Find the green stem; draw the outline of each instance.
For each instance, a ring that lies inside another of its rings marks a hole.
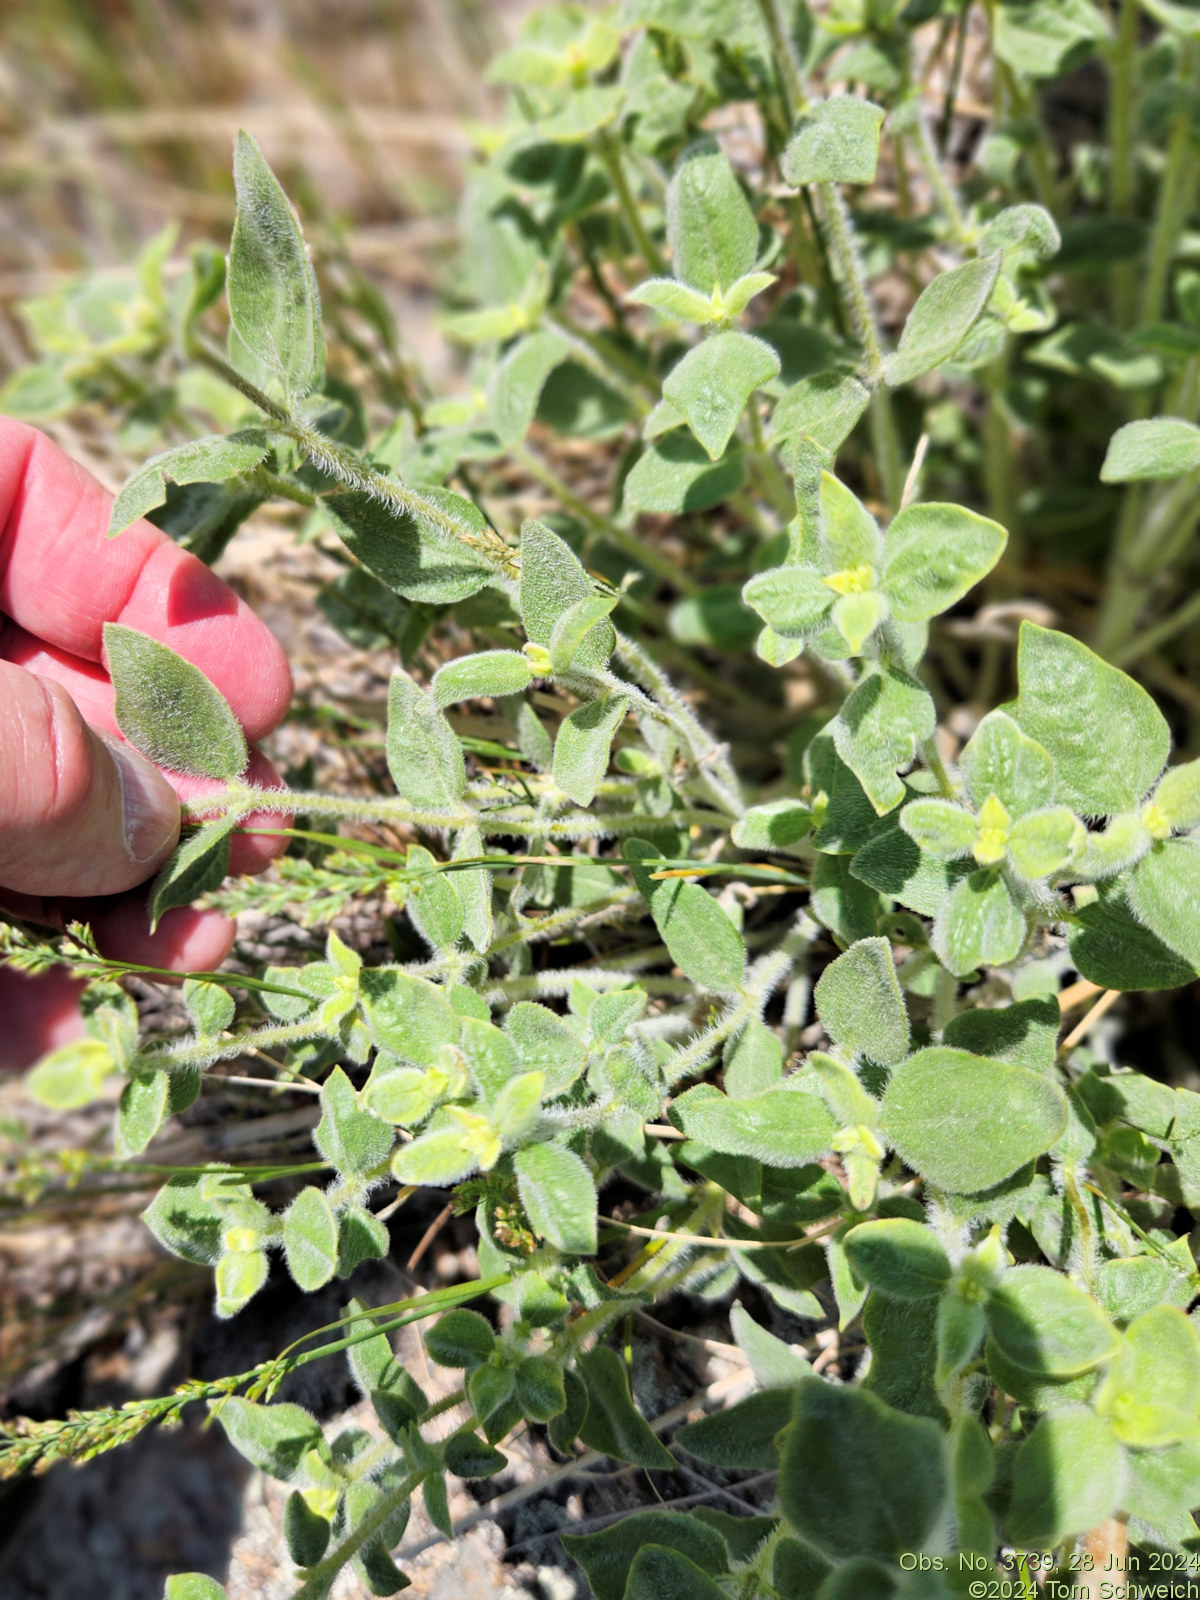
[[[800,64],[797,59],[794,46],[781,14],[777,0],[758,0],[759,10],[771,41],[773,58],[778,73],[781,96],[790,127],[798,113],[805,109],[808,104]]]
[[[767,445],[757,401],[757,392],[751,395],[747,408],[753,454],[753,464],[763,492],[775,513],[785,521],[789,522],[795,511],[795,497],[790,483],[777,464]]]
[[[958,798],[958,790],[953,782],[937,748],[936,739],[932,737],[919,743],[919,752],[922,763],[933,775],[938,783],[939,791],[944,798],[953,800]]]
[[[249,1049],[263,1050],[284,1045],[298,1044],[318,1036],[324,1031],[314,1019],[306,1023],[270,1026],[240,1034],[226,1040],[207,1040],[195,1046],[186,1041],[150,1048],[143,1054],[149,1065],[194,1066],[205,1067],[218,1061],[235,1058]]]
[[[819,214],[829,249],[836,283],[854,336],[862,347],[865,355],[864,379],[873,390],[870,409],[870,423],[874,454],[883,497],[892,511],[898,509],[903,490],[904,473],[889,389],[882,381],[884,356],[869,289],[858,250],[849,211],[835,183],[822,182],[815,185]]]
[[[1161,181],[1147,269],[1139,311],[1141,324],[1154,322],[1161,316],[1170,272],[1180,233],[1188,218],[1196,188],[1198,163],[1191,147],[1193,110],[1189,103],[1172,117],[1166,164]],[[1195,86],[1195,51],[1189,40],[1181,49],[1180,78],[1191,88]]]
[[[402,798],[374,797],[361,799],[313,792],[239,786],[223,794],[212,794],[180,806],[186,821],[236,812],[240,816],[260,811],[276,814],[295,812],[438,829],[458,829],[475,824],[484,835],[519,835],[530,832],[553,838],[605,837],[667,826],[725,828],[728,819],[714,811],[687,808],[657,819],[638,813],[614,815],[577,812],[547,820],[537,818],[531,806],[515,801],[504,808],[508,815],[479,814],[467,807],[418,808]]]
[[[370,466],[344,447],[297,419],[291,417],[280,431],[300,445],[316,466],[385,505],[398,517],[418,517],[444,535],[453,538],[484,556],[508,576],[512,575],[516,554],[491,527],[481,531],[441,503],[403,484]]]
[[[827,292],[820,247],[810,232],[811,217],[802,195],[793,197],[790,203],[790,226],[788,230],[788,244],[791,251],[798,279],[802,283],[811,284],[821,292],[823,297]]]
[[[892,514],[899,510],[904,488],[905,476],[890,391],[885,385],[879,385],[872,394],[869,410],[869,422],[874,457],[879,476],[881,497]]]
[[[637,912],[640,916],[645,907],[639,890],[625,889],[581,906],[564,908],[533,920],[526,919],[525,925],[491,944],[486,953],[490,957],[502,954],[523,944],[538,942],[558,935],[585,922],[614,919]]]
[[[1121,220],[1132,217],[1135,185],[1133,109],[1138,30],[1141,8],[1138,0],[1121,0],[1120,18],[1117,36],[1109,53],[1110,77],[1109,112],[1110,173],[1109,212],[1114,219]],[[1113,274],[1113,315],[1117,328],[1123,330],[1133,326],[1136,302],[1136,265],[1129,260],[1116,263]]]
[[[1036,198],[1052,216],[1058,216],[1060,212],[1057,188],[1048,153],[1052,146],[1040,116],[1035,98],[1019,81],[1012,68],[994,56],[997,88],[1003,88],[1014,115],[1022,119],[1027,119],[1035,125],[1036,133],[1025,153],[1029,161]],[[995,0],[987,0],[989,18],[993,18]]]
[[[511,573],[515,553],[490,529],[483,533],[438,502],[375,470],[342,446],[301,421],[243,377],[229,363],[197,342],[191,349],[193,356],[225,379],[278,424],[280,433],[298,443],[315,465],[345,483],[386,504],[396,515],[420,517],[439,531],[478,551],[506,573]]]
[[[1186,360],[1168,388],[1162,407],[1163,415],[1194,421],[1200,408],[1200,357],[1193,355]]]
[[[968,249],[972,245],[971,232],[957,192],[947,176],[942,162],[935,149],[924,116],[918,113],[913,126],[913,144],[922,172],[934,195],[938,205],[950,226],[950,236],[953,243],[961,249]]]
[[[652,275],[662,276],[667,274],[666,263],[647,231],[624,170],[622,149],[606,130],[600,134],[598,141],[599,153],[611,180],[621,211],[629,226],[642,258]]]
[[[1009,559],[1019,566],[1020,556],[1016,547],[1019,538],[1018,517],[1013,455],[1011,444],[1011,421],[1005,397],[1009,368],[1009,348],[1006,340],[1004,351],[985,371],[986,398],[984,475],[991,517],[1009,532]]]
[[[869,290],[859,254],[848,209],[837,186],[831,182],[819,182],[815,186],[821,223],[826,235],[837,282],[854,336],[862,347],[866,357],[866,380],[873,385],[879,381],[883,365],[883,355]]]
[[[1130,484],[1116,537],[1113,560],[1096,635],[1096,648],[1102,655],[1133,659],[1125,645],[1160,575],[1173,563],[1188,540],[1195,520],[1200,477],[1190,474],[1146,506],[1145,484]],[[1145,639],[1138,639],[1133,646],[1134,655],[1144,654]]]
[[[1095,1231],[1091,1214],[1080,1190],[1078,1179],[1078,1166],[1064,1163],[1063,1174],[1064,1189],[1079,1229],[1079,1266],[1086,1287],[1090,1290],[1094,1289],[1097,1265]]]
[[[740,785],[725,748],[717,743],[653,659],[641,646],[624,635],[618,634],[616,655],[618,660],[647,694],[658,704],[682,738],[698,769],[709,774],[715,782],[713,797],[731,815],[740,817],[746,810],[741,798]]]
[[[1131,564],[1137,573],[1152,578],[1170,568],[1187,546],[1196,517],[1200,509],[1200,474],[1192,473],[1153,499],[1144,521],[1140,536],[1131,548]]]
[[[569,340],[576,360],[608,387],[620,393],[639,417],[645,417],[652,408],[635,385],[648,389],[657,396],[659,392],[658,381],[602,335],[580,326],[562,312],[547,313],[546,320]]]
[[[429,1474],[429,1469],[411,1474],[397,1487],[381,1497],[366,1516],[338,1546],[318,1563],[305,1569],[305,1581],[292,1593],[291,1600],[323,1600],[328,1593],[330,1582],[361,1549],[380,1533],[394,1514],[406,1503]]]
[[[286,478],[263,467],[259,467],[253,470],[252,479],[254,485],[273,497],[285,499],[307,508],[314,508],[320,503],[317,496]]]
[[[1141,525],[1146,485],[1140,482],[1132,482],[1126,488],[1114,537],[1103,597],[1092,646],[1102,655],[1107,655],[1121,644],[1136,620],[1145,598],[1144,588],[1135,582],[1129,568],[1130,552]]]
[[[696,1071],[713,1052],[714,1048],[740,1029],[743,1025],[761,1013],[766,1000],[791,969],[799,953],[796,936],[790,934],[780,948],[761,959],[752,969],[739,1002],[731,1005],[721,1017],[675,1053],[663,1066],[664,1082],[674,1086]]]
[[[201,364],[207,367],[240,393],[266,415],[280,423],[285,424],[291,421],[290,413],[283,407],[241,374],[224,358],[196,338],[189,342],[186,353]]]
[[[1153,627],[1143,631],[1122,647],[1111,652],[1110,658],[1114,664],[1126,668],[1131,663],[1157,648],[1200,620],[1200,592]]]

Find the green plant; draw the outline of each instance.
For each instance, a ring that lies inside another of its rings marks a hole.
[[[739,1305],[731,1328],[762,1393],[675,1431],[673,1449],[717,1466],[778,1469],[777,1500],[750,1528],[700,1513],[651,1512],[564,1542],[601,1600],[973,1594],[1008,1545],[1029,1594],[1032,1570],[1088,1571],[1121,1518],[1138,1548],[1192,1560],[1200,1489],[1200,1337],[1187,1313],[1200,1279],[1176,1210],[1200,1208],[1200,1097],[1092,1053],[1080,1028],[1058,1043],[1063,971],[1113,992],[1179,988],[1200,973],[1200,761],[1171,760],[1172,728],[1146,688],[1067,632],[1023,622],[1009,702],[996,640],[966,662],[947,617],[979,583],[1010,600],[1036,527],[1036,503],[1014,496],[1013,423],[1046,399],[1045,370],[1132,397],[1099,476],[1124,484],[1094,643],[1125,662],[1180,634],[1191,603],[1134,635],[1189,558],[1200,450],[1196,275],[1177,261],[1193,198],[1192,11],[1152,0],[1153,38],[1125,0],[1114,35],[1088,0],[988,6],[997,116],[969,193],[951,183],[913,89],[916,51],[965,38],[969,6],[839,4],[823,22],[784,0],[630,0],[619,14],[567,4],[536,13],[491,76],[513,87],[513,115],[469,175],[459,298],[444,327],[471,350],[468,392],[379,418],[368,358],[327,373],[317,283],[287,199],[250,138],[236,144],[238,216],[227,269],[205,248],[169,306],[149,278],[161,340],[22,374],[8,395],[97,383],[115,354],[184,362],[216,385],[225,432],[171,443],[128,482],[113,507],[112,535],[147,513],[212,559],[252,507],[276,495],[305,509],[309,536],[339,539],[344,573],[320,598],[351,639],[398,648],[383,746],[394,795],[264,791],[245,784],[243,736],[217,690],[161,644],[121,626],[105,637],[122,731],[162,764],[227,781],[150,890],[154,915],[198,897],[328,922],[358,894],[385,894],[421,940],[423,957],[371,966],[331,930],[323,962],[187,979],[188,1035],[140,1039],[134,1008],[81,927],[55,939],[10,923],[4,953],[30,969],[59,961],[90,977],[87,1041],[43,1060],[29,1085],[49,1105],[81,1105],[120,1072],[117,1152],[132,1157],[202,1091],[205,1070],[252,1050],[321,1090],[315,1146],[329,1174],[273,1214],[240,1169],[175,1175],[144,1215],[169,1250],[215,1269],[218,1311],[233,1316],[265,1283],[272,1249],[307,1291],[388,1250],[372,1201],[386,1185],[446,1187],[478,1220],[481,1283],[501,1305],[500,1327],[457,1305],[428,1329],[430,1358],[462,1372],[472,1420],[439,1440],[432,1408],[386,1342],[398,1310],[350,1303],[339,1340],[384,1432],[327,1440],[301,1407],[270,1401],[287,1360],[212,1395],[214,1412],[245,1457],[293,1486],[285,1531],[309,1600],[351,1559],[376,1594],[404,1586],[392,1557],[418,1490],[433,1524],[452,1536],[444,1475],[490,1476],[521,1420],[653,1472],[676,1460],[638,1410],[609,1334],[634,1308],[683,1289],[718,1299],[744,1282],[794,1316],[860,1325],[871,1360],[857,1382],[831,1383]],[[1067,212],[1033,87],[1096,48],[1111,62],[1111,138],[1096,177],[1083,161],[1073,200],[1109,199],[1080,281],[1050,276]],[[307,819],[274,879],[225,885],[231,832],[257,812]],[[13,1466],[121,1442],[121,1417],[14,1436],[2,1447]],[[716,106],[745,103],[760,117],[764,165],[751,181],[700,123]],[[895,348],[877,321],[871,278],[891,260],[913,281]],[[603,511],[557,461],[557,438],[586,439],[607,473]],[[500,488],[514,469],[560,508],[513,531]],[[844,194],[875,180],[886,151],[899,209],[887,227]],[[921,456],[933,437],[929,472],[982,496],[995,516],[920,496]],[[961,749],[939,718],[966,672],[982,698]],[[1134,155],[1167,139],[1148,242]],[[944,413],[974,383],[982,394],[982,460]],[[648,1196],[634,1222],[605,1215],[603,1187],[618,1178]],[[826,1047],[795,1053],[811,994]],[[231,323],[224,353],[209,328],[223,285]],[[483,701],[488,737],[466,732],[457,707]],[[811,93],[814,72],[879,95]],[[179,1598],[220,1588],[188,1575],[167,1586]],[[167,427],[188,417],[174,368]],[[702,716],[665,670],[704,694]],[[1146,246],[1140,307],[1132,260]]]

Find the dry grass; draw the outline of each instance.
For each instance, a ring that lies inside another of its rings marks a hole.
[[[233,212],[229,145],[239,125],[253,131],[305,215],[307,232],[317,242],[347,235],[354,256],[393,299],[428,285],[449,242],[469,122],[489,111],[478,89],[481,66],[511,32],[524,0],[204,0],[18,0],[0,9],[0,377],[26,354],[14,304],[86,269],[126,274],[138,245],[171,221],[180,223],[183,239],[226,239]]]

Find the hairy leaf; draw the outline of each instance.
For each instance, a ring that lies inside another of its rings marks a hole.
[[[817,985],[814,996],[818,1015],[833,1039],[842,1048],[888,1067],[903,1059],[908,1050],[908,1020],[887,940],[873,937],[854,944],[826,968]]]
[[[426,693],[399,667],[394,671],[389,688],[387,746],[388,768],[400,794],[415,805],[439,808],[453,807],[461,798],[466,788],[466,774],[461,747],[432,695]]]
[[[1194,979],[1197,968],[1136,918],[1126,898],[1128,881],[1118,880],[1113,886],[1101,885],[1096,899],[1079,909],[1069,935],[1070,958],[1081,976],[1106,988],[1141,990],[1175,988]],[[1152,899],[1154,878],[1150,881]]]
[[[690,433],[678,430],[653,441],[634,464],[624,484],[624,505],[629,509],[655,513],[699,512],[717,506],[741,487],[745,476],[745,464],[742,452],[730,449],[719,462],[713,463],[704,448]]]
[[[358,1175],[369,1173],[385,1161],[394,1143],[394,1131],[389,1125],[361,1106],[352,1084],[340,1067],[336,1067],[323,1084],[320,1099],[322,1117],[313,1135],[317,1147],[340,1173]]]
[[[210,1404],[210,1409],[239,1453],[253,1465],[272,1476],[285,1482],[294,1475],[305,1455],[311,1450],[321,1450],[324,1444],[321,1428],[315,1417],[299,1405],[289,1403],[259,1404],[237,1396],[231,1396]]]
[[[430,1359],[442,1366],[465,1369],[479,1365],[487,1360],[495,1347],[495,1336],[488,1321],[479,1312],[460,1307],[446,1313],[425,1332],[425,1346]]]
[[[1127,894],[1129,907],[1137,919],[1150,934],[1195,969],[1200,969],[1200,919],[1197,915],[1200,892],[1200,846],[1189,839],[1176,839],[1157,844],[1139,861],[1130,874]]]
[[[888,360],[885,369],[886,382],[893,387],[907,383],[948,359],[961,345],[984,311],[995,285],[1002,257],[998,252],[990,256],[972,260],[939,275],[922,292],[909,315],[896,351]]]
[[[42,1057],[25,1080],[25,1091],[38,1103],[51,1109],[63,1111],[72,1110],[92,1103],[102,1094],[105,1080],[118,1069],[108,1045],[96,1039],[81,1039],[64,1045]]]
[[[715,1151],[750,1157],[777,1168],[803,1167],[829,1149],[834,1125],[824,1104],[813,1095],[781,1085],[742,1099],[729,1099],[712,1085],[702,1084],[674,1099],[670,1110],[671,1120],[688,1135]]]
[[[616,694],[582,704],[568,715],[561,724],[554,744],[553,777],[559,788],[580,806],[589,806],[608,768],[612,742],[629,708],[628,700]]]
[[[758,226],[726,155],[709,143],[703,143],[686,152],[668,187],[666,216],[667,238],[673,257],[675,276],[683,283],[707,296],[716,287],[725,290],[751,269],[758,251]]]
[[[801,1536],[835,1561],[866,1554],[890,1560],[921,1546],[943,1516],[951,1483],[943,1431],[929,1419],[905,1416],[863,1391],[810,1381],[799,1386],[794,1397],[792,1419],[783,1436],[779,1480],[779,1503],[790,1524]]]
[[[779,373],[780,365],[778,354],[761,339],[731,329],[702,341],[683,358],[663,382],[663,395],[673,404],[714,462],[719,460],[754,391]]]
[[[978,808],[994,793],[1012,815],[1019,816],[1048,804],[1053,797],[1054,765],[1048,752],[1033,739],[1028,737],[1011,717],[997,709],[984,717],[962,751],[960,765],[969,794]]]
[[[716,320],[713,302],[709,295],[687,287],[673,279],[653,278],[642,283],[626,297],[630,302],[647,306],[671,318],[706,325]]]
[[[470,501],[441,488],[430,488],[422,492],[440,517],[406,511],[356,489],[324,496],[321,503],[340,539],[363,565],[392,590],[410,600],[439,605],[462,600],[482,589],[496,574],[497,566],[484,550],[489,531],[484,517]]]
[[[152,457],[126,481],[113,503],[108,529],[108,538],[115,537],[148,512],[166,504],[168,496],[167,483],[179,485],[222,482],[251,471],[263,462],[270,448],[267,436],[259,430],[247,429],[225,436],[207,436],[170,449]]]
[[[818,570],[801,566],[783,566],[758,574],[747,582],[742,592],[745,602],[754,609],[774,632],[785,638],[804,639],[825,625],[837,596]]]
[[[1043,1075],[1010,1064],[971,1055],[963,1050],[936,1046],[919,1051],[896,1069],[883,1099],[881,1128],[908,1165],[934,1184],[953,1193],[970,1193],[990,1188],[1053,1145],[1067,1125],[1067,1103],[1061,1089]],[[996,1107],[1003,1107],[1003,1117],[995,1116]]]
[[[865,184],[873,181],[878,160],[880,131],[884,116],[884,110],[867,99],[844,94],[818,103],[802,114],[782,160],[782,172],[787,181],[798,186],[816,182]]]
[[[1136,1449],[1157,1449],[1192,1436],[1200,1424],[1200,1341],[1194,1325],[1179,1307],[1162,1303],[1142,1313],[1127,1328],[1118,1358],[1111,1364],[1096,1398],[1096,1409],[1107,1418],[1118,1440]]]
[[[1167,723],[1148,693],[1128,676],[1067,635],[1023,621],[1020,631],[1018,659],[1019,694],[1014,713],[1022,731],[1042,745],[1052,758],[1056,775],[1054,798],[1083,815],[1107,815],[1133,807],[1148,791],[1164,766],[1171,743]]]
[[[1006,531],[996,522],[954,505],[926,503],[907,507],[894,518],[887,531],[880,585],[896,618],[909,622],[926,620],[949,609],[994,567],[1006,543]]]
[[[117,1112],[115,1144],[118,1156],[127,1157],[141,1153],[155,1136],[169,1112],[170,1078],[169,1073],[160,1070],[132,1075],[121,1094]]]
[[[943,965],[957,977],[966,977],[980,967],[1005,965],[1017,957],[1026,938],[1027,928],[1025,914],[1013,897],[1004,878],[991,869],[971,873],[956,884],[938,911],[931,943]]]
[[[493,650],[461,657],[448,663],[436,671],[431,685],[434,699],[439,710],[462,700],[487,697],[499,697],[522,692],[533,681],[534,673],[527,658],[519,652],[508,650]]]
[[[847,1234],[844,1246],[850,1266],[858,1278],[890,1295],[906,1301],[937,1297],[951,1276],[952,1268],[944,1249],[928,1227],[909,1218],[890,1218],[862,1223]]]
[[[235,141],[234,176],[238,207],[229,256],[227,289],[231,321],[244,346],[280,380],[289,396],[299,399],[321,385],[325,362],[320,300],[315,277],[300,231],[283,191],[252,137],[240,131]]]
[[[551,329],[541,329],[517,341],[507,352],[492,374],[488,386],[489,416],[493,428],[502,445],[512,447],[523,439],[533,420],[544,385],[551,372],[565,360],[569,350],[569,343],[563,335]]]
[[[809,438],[824,451],[834,453],[850,434],[869,404],[870,392],[852,374],[841,372],[822,372],[802,379],[784,392],[777,402],[771,419],[770,434],[773,442],[782,448],[798,436]]]
[[[1102,481],[1112,483],[1180,477],[1200,468],[1200,427],[1182,419],[1168,417],[1129,423],[1118,430],[1110,441],[1100,475]]]
[[[338,1224],[326,1195],[313,1185],[303,1188],[284,1216],[283,1244],[289,1270],[299,1288],[306,1292],[313,1292],[334,1277],[338,1262]]]
[[[1105,1420],[1085,1407],[1068,1407],[1045,1416],[1020,1447],[1013,1464],[1013,1495],[1007,1523],[1009,1537],[1023,1548],[1048,1549],[1103,1522],[1117,1508],[1125,1476],[1125,1455]]]
[[[724,1600],[725,1591],[718,1587],[703,1569],[681,1552],[652,1544],[642,1547],[633,1561],[624,1600]]]
[[[590,1171],[580,1157],[561,1145],[541,1142],[517,1152],[514,1162],[521,1202],[536,1232],[557,1248],[569,1254],[590,1255],[596,1252],[596,1189]]]
[[[917,744],[933,735],[937,717],[931,696],[917,680],[897,667],[889,667],[869,672],[847,698],[832,726],[838,755],[857,776],[879,816],[887,813],[905,798],[905,788],[895,770],[913,759]]]
[[[580,1436],[589,1447],[613,1458],[646,1468],[672,1470],[676,1463],[635,1407],[630,1392],[625,1366],[616,1352],[604,1346],[598,1346],[578,1359],[579,1370],[587,1386],[589,1403],[587,1418],[580,1430]]]
[[[114,714],[124,736],[153,761],[180,773],[230,779],[242,773],[248,758],[247,745],[239,723],[225,698],[198,668],[164,644],[135,629],[111,622],[103,624],[104,655],[115,692]]]
[[[728,1558],[724,1542],[719,1535],[691,1517],[669,1511],[645,1511],[626,1516],[597,1532],[579,1535],[563,1534],[562,1541],[567,1553],[583,1569],[596,1600],[626,1600],[626,1589],[630,1568],[639,1551],[650,1544],[660,1550],[675,1550],[699,1561],[705,1572],[722,1573],[728,1569]]]
[[[522,622],[529,640],[549,648],[555,628],[564,612],[577,601],[590,599],[597,593],[594,584],[569,546],[544,524],[528,521],[522,527],[520,601]],[[615,635],[610,624],[601,622],[588,633],[575,658],[574,665],[581,670],[600,671],[605,667],[615,645]]]
[[[740,988],[745,966],[745,951],[740,934],[715,899],[699,886],[678,878],[653,880],[650,868],[636,863],[656,860],[660,852],[645,840],[631,838],[625,845],[625,858],[634,863],[633,878],[648,903],[657,927],[671,955],[687,977],[700,984],[721,992]]]
[[[1118,1354],[1120,1338],[1094,1299],[1061,1274],[1046,1266],[1022,1265],[1006,1271],[987,1305],[989,1332],[1006,1357],[1024,1371],[1040,1378],[1063,1379],[1087,1372]]]

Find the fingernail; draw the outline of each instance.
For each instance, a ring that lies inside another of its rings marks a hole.
[[[127,746],[106,738],[104,742],[113,758],[121,782],[123,819],[126,848],[136,862],[147,863],[164,857],[173,847],[178,836],[180,823],[179,802],[173,789],[151,763]]]

